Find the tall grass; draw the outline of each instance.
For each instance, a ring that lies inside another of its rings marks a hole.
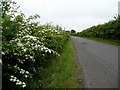
[[[63,50],[59,59],[55,59],[50,66],[46,68],[43,78],[44,88],[79,88],[80,86],[77,80],[78,79],[77,72],[77,64],[75,60],[75,53],[72,43],[71,39],[69,39],[64,48],[63,49]]]

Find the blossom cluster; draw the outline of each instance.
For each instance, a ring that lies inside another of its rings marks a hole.
[[[26,88],[26,86],[25,82],[20,81],[18,78],[13,75],[10,76],[10,81],[13,82],[15,82],[17,86],[18,85],[19,85],[24,88],[25,86]]]
[[[64,38],[63,34],[64,35],[63,31],[54,29],[55,28],[51,28],[47,29],[40,30],[36,33],[38,33],[38,36],[31,35],[33,32],[29,30],[26,29],[24,30],[19,31],[16,38],[14,38],[11,40],[10,41],[11,43],[15,43],[17,47],[18,48],[19,48],[18,52],[14,52],[13,55],[20,57],[21,57],[22,54],[22,58],[17,58],[18,62],[21,62],[19,63],[24,64],[28,59],[31,62],[32,61],[34,65],[34,62],[36,62],[35,56],[34,56],[36,51],[42,52],[40,53],[44,55],[42,56],[45,57],[47,55],[54,54],[52,55],[61,56],[57,53],[59,52],[52,49],[54,48],[48,48],[50,47],[48,46],[53,44],[54,46],[62,48],[62,43],[58,41],[52,41],[55,40],[62,40],[63,43],[64,41],[64,40],[63,36]],[[26,86],[24,79],[21,81],[16,77],[12,75],[11,74],[10,81],[17,83],[15,84],[18,85],[19,85],[23,87],[23,88],[26,87]],[[23,77],[28,78],[29,74],[30,74],[29,71],[27,71],[19,67],[19,65],[15,65],[14,68],[16,68]],[[51,43],[51,41],[54,43],[48,44],[47,45],[48,38]],[[33,67],[34,69],[33,71],[37,69]],[[49,37],[52,37],[50,40]],[[41,59],[41,57],[38,58]],[[40,34],[40,38],[39,36]],[[3,54],[5,54],[4,52]],[[23,80],[24,82],[22,82]],[[42,35],[44,36],[41,36]]]
[[[21,68],[16,65],[13,67],[18,70],[20,74],[24,75],[24,76],[26,79],[29,75],[29,71],[23,70],[25,69],[19,69]]]

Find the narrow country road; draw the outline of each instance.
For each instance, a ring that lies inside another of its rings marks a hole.
[[[82,68],[84,74],[85,82],[85,88],[118,88],[118,47],[116,46],[109,45],[94,41],[77,37],[72,36],[73,45],[74,45],[76,51],[77,57],[78,60]]]

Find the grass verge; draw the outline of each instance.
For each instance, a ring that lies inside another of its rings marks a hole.
[[[105,39],[99,38],[87,37],[81,37],[84,38],[97,41],[104,43],[113,45],[118,46],[120,46],[120,41],[118,40]]]
[[[80,86],[77,80],[77,64],[75,58],[75,53],[72,43],[71,39],[69,39],[66,44],[64,48],[63,49],[63,50],[59,59],[57,59],[53,60],[52,64],[48,67],[45,70],[43,82],[43,87],[46,88],[80,88]]]

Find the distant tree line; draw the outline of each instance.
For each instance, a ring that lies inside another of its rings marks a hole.
[[[107,23],[95,26],[93,26],[85,30],[84,30],[81,32],[76,33],[77,36],[84,37],[93,37],[97,38],[110,39],[120,40],[120,16],[114,17],[116,19],[112,20],[111,20],[108,22]]]

